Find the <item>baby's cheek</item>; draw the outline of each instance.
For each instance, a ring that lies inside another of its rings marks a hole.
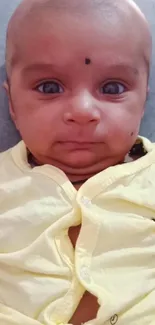
[[[136,133],[139,128],[141,120],[141,114],[138,108],[133,109],[133,108],[127,106],[122,104],[112,113],[114,114],[110,116],[113,128],[117,131],[116,132],[120,133],[120,135],[123,134],[127,136],[131,136],[131,133]]]
[[[112,151],[118,154],[121,153],[121,152],[126,154],[131,148],[133,145],[136,139],[139,132],[139,123],[132,119],[130,120],[125,120],[120,118],[116,118],[111,124],[107,134],[109,146],[110,146],[111,150]]]

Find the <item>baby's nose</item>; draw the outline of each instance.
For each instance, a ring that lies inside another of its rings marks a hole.
[[[86,92],[81,93],[73,97],[72,98],[68,107],[68,111],[66,111],[64,115],[64,119],[66,123],[76,123],[82,125],[84,125],[88,123],[99,123],[100,119],[100,112],[97,106],[97,101],[90,93]]]

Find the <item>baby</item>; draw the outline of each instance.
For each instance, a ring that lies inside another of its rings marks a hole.
[[[148,24],[144,16],[132,0],[24,0],[16,10],[9,23],[7,37],[6,65],[8,78],[5,84],[9,99],[11,116],[23,140],[16,146],[0,155],[0,325],[64,325],[69,324],[80,325],[84,322],[88,325],[155,325],[155,319],[155,166],[155,146],[147,139],[138,137],[140,123],[144,113],[144,108],[148,90],[148,81],[151,52],[151,38]]]

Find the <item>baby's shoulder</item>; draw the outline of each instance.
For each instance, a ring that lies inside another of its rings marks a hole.
[[[16,159],[14,159],[14,156],[19,155],[20,145],[18,145],[5,151],[0,153],[0,184],[2,184],[11,180],[17,176],[20,170],[20,169],[17,163],[16,164]],[[18,161],[18,156],[17,159]]]
[[[12,157],[11,153],[12,149],[12,148],[5,151],[0,153],[0,176],[2,173],[4,165],[5,167],[8,163],[12,163]]]

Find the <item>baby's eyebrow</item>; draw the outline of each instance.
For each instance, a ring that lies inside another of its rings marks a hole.
[[[23,75],[26,75],[35,73],[39,72],[43,72],[47,71],[48,72],[56,68],[56,66],[52,64],[46,63],[33,63],[35,64],[31,64],[27,66],[23,67],[22,72]]]
[[[135,75],[138,75],[139,73],[138,67],[137,69],[135,66],[123,63],[118,63],[120,64],[112,64],[107,68],[111,71],[119,71],[121,70],[122,72],[131,73]]]

